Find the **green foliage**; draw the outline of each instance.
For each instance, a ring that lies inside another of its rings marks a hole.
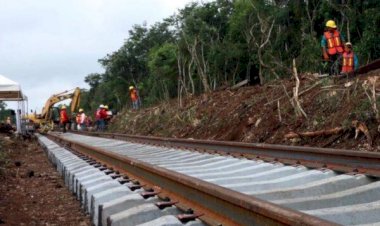
[[[176,80],[178,72],[177,71],[177,60],[176,56],[177,48],[174,44],[170,43],[166,43],[150,50],[149,55],[148,66],[150,74],[148,80],[144,84],[145,86],[150,87],[149,94],[145,100],[148,105],[153,104],[159,100],[167,100],[176,96],[177,84]]]
[[[1,101],[0,102],[0,111],[1,111],[5,110],[6,106],[7,106],[5,102]]]
[[[304,40],[302,44],[303,44],[303,47],[300,52],[298,63],[300,67],[301,72],[317,72],[322,69],[321,68],[321,56],[320,52],[321,48],[319,43],[309,35],[306,36]]]
[[[5,108],[7,107],[7,106],[5,102],[1,101],[0,102],[0,122],[5,122],[7,118],[7,117],[11,117],[11,119],[14,123],[15,119],[15,112],[13,110]]]
[[[363,30],[362,37],[358,46],[354,49],[363,57],[362,64],[367,60],[380,58],[380,40],[379,36],[380,32],[380,12],[379,8],[374,8],[366,11],[363,18],[365,22],[360,24],[364,27]]]
[[[298,72],[320,72],[322,63],[320,42],[327,19],[335,20],[341,33],[354,44],[354,49],[362,64],[380,57],[380,1],[365,0],[361,1],[330,1],[318,0],[296,1],[224,0],[217,0],[210,2],[199,3],[194,2],[179,10],[177,14],[149,26],[145,24],[132,26],[128,37],[119,49],[98,61],[106,71],[101,74],[90,74],[85,79],[91,88],[82,95],[82,107],[93,111],[100,104],[107,104],[117,111],[130,104],[128,87],[132,85],[138,88],[145,107],[180,95],[195,94],[216,89],[222,85],[231,85],[244,79],[249,79],[251,83],[264,83],[272,79],[291,76],[292,59],[297,59]]]
[[[356,107],[353,111],[351,117],[352,119],[356,119],[360,121],[365,122],[370,120],[374,118],[373,112],[372,111],[372,107],[370,102],[368,99],[364,99],[362,102],[358,103]]]

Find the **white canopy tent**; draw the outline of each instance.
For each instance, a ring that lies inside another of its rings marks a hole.
[[[0,101],[17,101],[18,103],[18,107],[16,113],[16,119],[17,131],[18,133],[22,133],[21,120],[21,116],[26,114],[25,113],[25,102],[27,102],[27,98],[22,92],[21,88],[19,84],[2,75],[0,75]]]

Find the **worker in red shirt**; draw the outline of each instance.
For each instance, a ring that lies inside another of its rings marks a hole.
[[[64,104],[61,108],[60,113],[60,125],[62,129],[63,127],[63,131],[65,134],[66,130],[66,127],[68,122],[68,118],[66,110],[66,106]]]
[[[136,88],[134,86],[130,86],[129,88],[131,101],[132,101],[132,109],[133,109],[137,110],[139,106],[139,98]]]
[[[105,129],[105,121],[107,118],[107,112],[104,105],[102,105],[100,106],[99,115],[99,129],[100,131],[104,131]]]

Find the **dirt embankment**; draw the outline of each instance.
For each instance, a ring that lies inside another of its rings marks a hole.
[[[30,140],[26,141],[16,140],[0,133],[0,225],[62,225],[83,226],[90,225],[89,217],[85,217],[80,208],[79,203],[64,185],[63,181],[56,171],[48,161],[46,156],[41,148],[37,145],[36,141]]]
[[[380,74],[379,70],[359,78],[347,79],[317,78],[310,74],[301,75],[298,95],[299,105],[306,114],[296,113],[297,102],[295,102],[293,93],[296,83],[294,79],[275,81],[262,86],[248,86],[235,90],[227,89],[184,99],[182,108],[178,106],[177,99],[153,107],[136,111],[126,110],[116,118],[110,127],[111,131],[131,134],[186,138],[220,140],[282,144],[287,144],[350,149],[376,151],[380,151],[379,133],[378,129],[379,121],[380,100],[378,96],[380,89],[380,79],[376,79]],[[290,134],[297,134],[291,138],[286,138]],[[301,133],[310,131],[312,135]]]

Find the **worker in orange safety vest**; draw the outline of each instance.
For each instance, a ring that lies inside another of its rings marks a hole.
[[[325,60],[327,63],[326,68],[331,76],[334,72],[333,67],[337,60],[344,51],[343,44],[343,38],[341,34],[338,30],[335,21],[329,19],[326,23],[325,27],[325,31],[322,37],[321,44],[324,62]],[[339,73],[339,71],[336,72]]]
[[[139,98],[136,88],[134,86],[130,86],[129,88],[131,101],[132,101],[132,109],[133,109],[137,110],[139,106]]]
[[[66,130],[66,127],[68,122],[68,118],[66,110],[66,106],[64,104],[61,108],[60,113],[60,124],[62,129],[63,127],[63,131],[65,134]]]
[[[355,70],[358,69],[359,65],[358,58],[354,53],[352,49],[352,43],[348,42],[346,43],[345,44],[345,51],[342,56],[342,65],[341,74],[346,74]]]

